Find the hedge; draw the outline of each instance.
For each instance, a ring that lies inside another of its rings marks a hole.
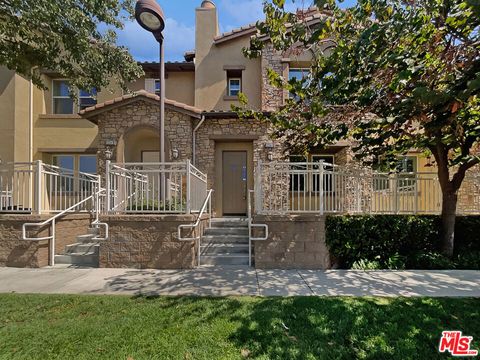
[[[448,269],[452,268],[463,269],[480,269],[480,216],[457,217],[455,236],[455,254],[453,259],[449,259],[440,254],[439,228],[441,223],[439,216],[370,215],[365,216],[328,216],[326,222],[326,241],[336,266],[340,268],[381,269]]]

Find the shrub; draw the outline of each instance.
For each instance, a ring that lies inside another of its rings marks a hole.
[[[415,216],[391,215],[369,215],[367,216],[328,216],[326,224],[326,240],[332,256],[336,258],[341,268],[361,268],[369,268],[374,265],[384,269],[400,269],[407,268],[430,269],[467,268],[480,269],[480,259],[471,254],[480,254],[480,217],[461,217],[457,218],[455,258],[451,260],[440,254],[440,244],[439,239],[440,217],[423,215]]]

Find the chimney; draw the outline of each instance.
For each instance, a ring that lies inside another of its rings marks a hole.
[[[199,8],[196,9],[196,17],[195,40],[195,56],[196,60],[203,59],[210,50],[213,44],[214,38],[219,35],[219,31],[217,10],[215,4],[209,0],[204,0]]]

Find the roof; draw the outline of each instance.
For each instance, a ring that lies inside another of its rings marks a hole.
[[[251,35],[255,34],[257,32],[256,23],[254,23],[234,29],[228,32],[223,33],[220,35],[215,37],[214,40],[215,44],[220,44],[242,36]]]
[[[166,62],[165,65],[165,70],[168,72],[178,72],[191,71],[195,71],[195,64],[192,62]],[[139,65],[147,72],[157,72],[159,71],[160,63],[158,62],[140,62]]]
[[[256,23],[252,23],[232,30],[224,33],[214,38],[215,44],[219,44],[244,36],[249,35],[253,35],[257,34],[257,30]],[[316,23],[321,19],[332,14],[329,10],[320,10],[314,6],[303,10],[297,10],[297,15],[302,16],[304,21],[310,24]],[[268,37],[260,35],[259,38],[261,39],[265,39]]]
[[[141,100],[147,101],[152,103],[159,104],[161,100],[159,96],[148,92],[144,90],[140,90],[140,91],[124,95],[95,105],[96,106],[89,107],[79,112],[79,114],[86,118],[91,118],[99,114],[117,107]],[[198,118],[203,114],[203,110],[186,104],[167,99],[165,99],[165,107]]]

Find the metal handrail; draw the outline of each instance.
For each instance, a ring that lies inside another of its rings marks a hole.
[[[200,257],[201,254],[200,243],[202,235],[201,232],[197,237],[183,238],[182,235],[182,229],[188,228],[192,229],[196,229],[200,224],[201,219],[206,210],[208,204],[209,210],[209,223],[208,227],[211,228],[212,210],[211,201],[211,197],[214,189],[210,189],[208,192],[202,207],[198,215],[196,222],[193,224],[183,224],[178,226],[178,239],[181,241],[194,241],[199,240],[198,247],[198,267],[201,264]]]
[[[269,229],[267,224],[253,224],[252,213],[252,205],[251,196],[254,192],[253,190],[249,190],[248,195],[248,207],[247,211],[248,219],[248,225],[249,247],[249,266],[253,265],[252,264],[252,241],[264,241],[268,239],[269,233]],[[264,228],[265,232],[265,236],[263,237],[256,238],[252,236],[252,228]]]
[[[106,240],[108,237],[108,224],[99,221],[99,211],[100,213],[99,197],[106,189],[100,188],[96,193],[91,195],[59,213],[48,219],[40,223],[24,223],[22,226],[22,239],[26,241],[36,241],[51,240],[50,245],[50,255],[51,253],[49,264],[50,266],[54,266],[55,248],[55,228],[57,219],[72,211],[81,205],[91,200],[95,200],[95,209],[96,219],[90,224],[93,226],[105,226],[105,238],[95,237],[94,240]],[[35,238],[31,238],[27,236],[27,227],[43,227],[48,225],[51,224],[52,228],[52,235],[47,237]]]

